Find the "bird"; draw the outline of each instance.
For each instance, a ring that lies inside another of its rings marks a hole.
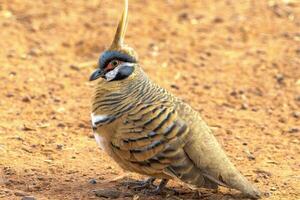
[[[253,198],[260,198],[261,192],[244,177],[231,162],[208,126],[197,111],[177,97],[150,79],[141,67],[136,51],[124,42],[128,21],[128,0],[124,0],[124,8],[112,44],[100,56],[96,70],[91,74],[89,81],[96,81],[94,94],[92,99],[91,118],[92,129],[97,143],[119,166],[125,170],[148,176],[148,179],[140,184],[141,187],[150,185],[157,179],[161,180],[152,192],[161,192],[165,187],[170,179],[181,181],[191,188],[195,189],[200,188],[216,189],[220,186],[237,189],[247,196]]]

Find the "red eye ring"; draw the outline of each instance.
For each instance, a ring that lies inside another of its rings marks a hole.
[[[104,68],[107,70],[111,70],[117,67],[120,63],[120,61],[118,60],[113,60],[109,62],[109,64]]]

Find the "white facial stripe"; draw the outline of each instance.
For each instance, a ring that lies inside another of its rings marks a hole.
[[[93,112],[91,115],[92,125],[93,127],[97,127],[97,123],[98,125],[99,123],[107,121],[107,120],[111,118],[107,115],[95,115]]]
[[[113,80],[116,76],[118,73],[119,69],[125,65],[128,66],[132,66],[136,65],[134,63],[124,62],[109,72],[105,74],[105,77],[107,81]]]
[[[117,67],[111,71],[105,74],[105,77],[107,81],[113,80],[116,76],[118,72],[119,68],[119,66]]]

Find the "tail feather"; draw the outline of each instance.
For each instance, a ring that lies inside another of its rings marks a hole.
[[[195,130],[193,130],[187,143],[184,148],[185,151],[189,157],[197,167],[203,171],[203,176],[211,181],[223,186],[233,188],[239,190],[246,195],[255,198],[260,198],[260,191],[249,182],[235,167],[230,161],[209,129],[208,126],[203,123],[201,126],[196,126],[202,129],[194,133]]]

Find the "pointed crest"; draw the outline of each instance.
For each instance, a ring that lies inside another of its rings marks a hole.
[[[122,16],[119,22],[118,27],[116,31],[114,39],[111,45],[110,49],[118,49],[122,47],[124,43],[124,40],[127,27],[128,21],[128,0],[124,0],[124,8]]]

